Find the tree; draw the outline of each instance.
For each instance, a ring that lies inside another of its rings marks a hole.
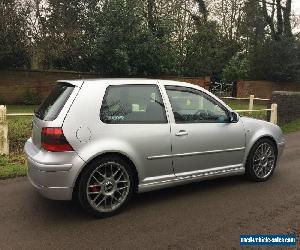
[[[238,80],[244,80],[248,78],[249,76],[249,70],[250,64],[249,66],[249,61],[243,54],[239,53],[232,57],[231,59],[228,63],[224,68],[222,72],[222,81],[226,83],[232,83],[237,81]]]
[[[282,1],[269,1],[255,0],[250,0],[245,3],[243,10],[244,15],[242,21],[241,35],[245,38],[243,47],[247,54],[250,66],[249,77],[252,79],[258,79],[278,81],[290,81],[295,80],[299,77],[297,69],[297,64],[299,67],[299,59],[297,51],[298,49],[293,36],[290,36],[289,31],[285,31],[284,24],[285,22],[289,23],[289,21],[285,21],[282,13],[287,10],[282,5]]]
[[[265,22],[262,8],[260,4],[260,0],[247,0],[244,5],[242,11],[244,13],[241,22],[241,27],[240,34],[243,38],[242,41],[243,47],[246,51],[251,52],[251,50],[255,50],[258,46],[262,45],[264,41],[267,34],[266,29],[267,24]]]
[[[0,4],[0,68],[12,68],[27,67],[29,63],[29,59],[27,51],[26,21],[26,15],[15,0],[9,0],[5,1],[1,1]]]
[[[300,66],[299,53],[299,47],[296,46],[295,41],[288,39],[284,39],[279,41],[275,41],[271,39],[267,39],[262,46],[257,49],[255,57],[253,55],[252,67],[251,71],[252,73],[251,78],[261,80],[270,80],[274,81],[283,82],[295,81],[299,80],[299,70]]]
[[[79,67],[82,55],[82,49],[84,33],[84,21],[83,16],[84,6],[82,0],[76,0],[69,2],[58,0],[48,0],[48,13],[44,22],[46,35],[42,38],[45,45],[44,56],[45,54],[44,63],[45,68],[72,69],[77,70],[81,68]]]
[[[191,76],[202,75],[209,75],[215,78],[221,78],[221,71],[228,61],[238,50],[238,45],[236,42],[228,40],[220,28],[217,21],[208,20],[209,14],[207,7],[202,5],[206,2],[201,1],[201,7],[199,7],[197,12],[192,14],[191,17],[194,22],[194,26],[191,31],[187,36],[187,49],[184,67],[184,73]]]
[[[241,24],[243,13],[243,9],[245,2],[245,0],[213,0],[213,5],[211,6],[211,10],[212,14],[220,27],[220,29],[225,39],[232,41],[235,40],[233,41],[239,42],[241,38]]]
[[[266,0],[261,0],[262,2],[262,7],[265,20],[268,25],[270,29],[272,38],[275,40],[280,40],[284,37],[286,38],[290,38],[294,35],[292,33],[291,20],[291,10],[292,0],[285,0],[285,5],[283,4],[283,0],[273,0],[269,2]]]
[[[54,0],[8,0],[0,3],[0,40],[0,67],[28,67],[31,56],[31,67],[35,69],[54,69],[88,71],[93,71],[105,76],[151,76],[174,75],[200,76],[207,75],[219,80],[232,65],[234,56],[242,53],[249,63],[249,79],[267,79],[281,81],[290,81],[298,78],[300,40],[293,30],[291,22],[292,0],[149,0],[76,0],[72,1]]]

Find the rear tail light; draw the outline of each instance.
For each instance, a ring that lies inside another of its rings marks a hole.
[[[42,148],[48,151],[59,152],[70,151],[74,151],[72,147],[68,142],[64,136],[62,128],[58,128],[44,127],[43,129],[42,127],[41,138],[41,144]]]

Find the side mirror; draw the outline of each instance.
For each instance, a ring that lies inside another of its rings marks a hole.
[[[232,123],[237,123],[239,120],[239,115],[235,112],[231,112],[229,118],[229,122]]]

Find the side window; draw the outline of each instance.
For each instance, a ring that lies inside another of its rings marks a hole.
[[[100,118],[102,122],[112,124],[135,124],[167,123],[165,108],[157,85],[119,85],[117,86],[109,86],[106,91],[102,104],[100,114]]]
[[[228,122],[228,117],[227,112],[224,107],[223,107],[209,96],[203,92],[190,88],[170,86],[166,86],[166,90],[173,110],[176,123],[221,123]]]

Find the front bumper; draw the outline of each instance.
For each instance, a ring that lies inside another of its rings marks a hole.
[[[284,139],[279,143],[278,144],[278,158],[280,158],[283,153],[285,146],[285,139]]]
[[[35,189],[45,197],[50,199],[59,200],[71,200],[72,198],[73,189],[77,177],[85,162],[78,156],[76,152],[49,152],[38,148],[33,144],[30,138],[25,145],[25,152],[27,156],[28,168],[28,178],[31,183]]]

